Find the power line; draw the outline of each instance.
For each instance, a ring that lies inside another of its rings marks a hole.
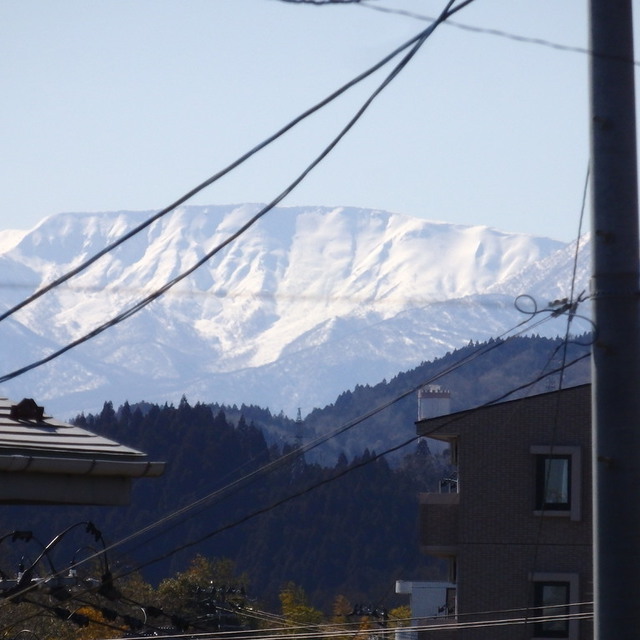
[[[385,456],[406,446],[416,440],[419,436],[414,436],[406,441],[368,459],[364,460],[333,476],[279,500],[267,506],[252,512],[242,518],[210,532],[196,540],[191,541],[131,570],[115,577],[119,579],[132,572],[137,571],[152,563],[163,559],[177,552],[195,545],[223,531],[228,530],[296,498],[340,478],[354,470],[361,468],[380,459]],[[526,624],[525,618],[496,619],[480,623],[462,622],[453,623],[449,622],[441,628],[451,629],[453,626],[461,629],[481,626],[490,626],[512,624]],[[121,543],[112,545],[103,551],[83,560],[84,563],[102,555]],[[485,353],[507,342],[507,341],[490,345],[490,349],[481,350]],[[527,386],[533,385],[546,376],[542,375],[529,382]],[[564,362],[563,365],[566,369],[582,358],[580,358],[572,362]],[[425,625],[425,630],[438,630],[439,626]],[[308,634],[294,634],[294,637],[313,637]],[[454,415],[447,424],[454,422],[459,418]],[[468,358],[456,366],[462,366],[469,362]],[[494,403],[496,399],[482,405],[486,406]],[[556,371],[552,371],[544,375],[553,375]],[[475,612],[466,615],[480,615]],[[541,621],[536,617],[535,622]],[[587,616],[589,614],[579,614]]]
[[[593,51],[587,48],[563,44],[540,38],[524,36],[501,30],[491,28],[479,27],[454,21],[447,21],[447,25],[464,31],[489,35],[498,37],[522,43],[537,45],[561,51],[583,54],[584,55],[592,55],[596,57],[627,61],[632,63],[636,66],[640,66],[640,61],[624,59],[619,57]],[[417,20],[430,22],[435,19],[432,17],[406,10],[390,8],[371,4],[365,0],[358,4],[363,7],[385,13],[406,16]]]
[[[215,498],[221,499],[245,487],[252,482],[322,443],[362,423],[408,396],[413,394],[424,385],[436,381],[452,369],[434,376],[362,416],[361,416],[313,442],[310,447],[294,451],[227,486],[163,518],[109,546],[105,551],[110,551],[184,514],[199,508],[177,524],[184,524],[185,520],[193,518],[210,506],[209,502]],[[165,559],[179,552],[197,545],[223,532],[241,525],[315,489],[339,479],[350,472],[398,451],[421,438],[430,435],[426,433],[412,437],[344,470],[338,474],[298,492],[285,497],[242,518],[206,534],[197,540],[188,542],[136,567],[135,571]],[[518,392],[534,386],[545,379],[573,366],[586,358],[590,357],[590,352],[569,362],[564,362],[562,366],[539,376],[473,409],[474,410],[495,404]],[[451,424],[462,418],[462,415],[453,418],[445,424]],[[485,353],[505,343],[495,343]],[[468,360],[459,364],[461,366],[468,364]],[[158,533],[155,537],[162,535],[167,531]],[[139,544],[148,544],[148,539]]]
[[[83,559],[78,565],[96,558],[172,520],[198,508],[205,508],[213,499],[220,499],[241,488],[287,463],[291,460],[319,446],[323,443],[351,429],[415,392],[424,385],[432,382],[505,344],[508,340],[499,340],[473,352],[464,358],[434,375],[368,412],[346,423],[327,434],[319,437],[300,448],[270,463],[218,490],[180,509],[110,545],[102,551]],[[406,446],[419,437],[415,436],[405,442],[390,449],[359,465],[363,466]],[[501,396],[503,398],[517,391],[537,383],[545,377],[556,374],[555,370],[538,377],[530,382]],[[532,329],[525,326],[532,318],[528,318],[515,327],[503,333],[503,337],[517,329],[521,330],[514,337]],[[345,474],[341,474],[337,477],[328,479],[320,484],[325,484]],[[146,566],[165,558],[158,558],[141,566]],[[287,502],[298,495],[284,498],[282,503]],[[569,367],[583,358],[579,358],[565,366]],[[223,528],[223,531],[236,525],[232,523]],[[251,519],[260,513],[250,515],[245,519]],[[181,549],[177,549],[165,556],[172,555]],[[310,492],[314,487],[310,487],[302,493]],[[495,403],[499,399],[495,399],[485,404]],[[278,507],[280,503],[265,510]],[[206,536],[211,537],[218,531]],[[191,517],[200,513],[196,512]]]
[[[323,161],[358,121],[384,89],[392,82],[411,60],[435,29],[451,15],[469,4],[474,0],[463,0],[459,6],[451,8],[456,0],[449,0],[440,17],[417,37],[412,40],[413,46],[374,91],[339,133],[290,185],[224,241],[208,252],[192,266],[140,301],[83,336],[73,341],[43,358],[0,377],[0,383],[6,382],[56,359],[68,351],[88,341],[136,314],[178,283],[190,275],[245,232],[293,191],[308,175],[311,171]]]
[[[575,288],[580,241],[590,177],[590,163],[588,163],[584,182],[578,226],[569,297],[565,305],[567,309],[565,336],[562,345],[561,369],[558,390],[563,389],[564,377],[564,366],[567,360],[568,352],[568,341],[570,333],[571,324],[575,314],[575,305],[577,306],[582,294],[575,299]],[[531,575],[535,574],[538,563],[539,550],[546,545],[541,542],[544,528],[546,524],[546,518],[540,518],[536,533],[533,555]],[[560,399],[558,396],[555,403],[551,434],[549,445],[552,453],[557,443],[557,435],[560,418]],[[546,494],[552,468],[548,466],[544,480],[544,493]],[[529,598],[534,601],[534,584],[532,580],[529,585]],[[524,614],[527,619],[530,615],[530,611],[528,607]],[[594,329],[593,342],[596,338]],[[544,504],[542,509],[544,513]]]
[[[333,476],[292,494],[254,511],[235,521],[227,524],[195,540],[190,541],[166,553],[113,578],[120,579],[127,575],[185,549],[196,545],[222,532],[233,528],[314,490],[329,483],[339,479],[352,471],[363,467],[407,446],[422,436],[413,436],[404,442],[389,448],[385,451],[375,455],[352,466]],[[145,530],[140,530],[135,534],[116,543],[89,557],[85,558],[74,567],[102,556]],[[338,431],[342,431],[363,421],[363,419],[357,419],[345,425],[328,436],[320,439],[325,440],[334,435]],[[481,356],[506,343],[506,341],[491,344],[488,348],[479,351]],[[409,394],[407,391],[374,411],[378,412]],[[524,386],[532,386],[548,375],[553,375],[555,370],[544,375],[539,376]],[[463,366],[479,354],[475,353],[456,364],[455,367]],[[562,366],[569,368],[582,358],[578,358],[572,362],[564,362]],[[24,594],[34,587],[30,585],[21,592],[14,595],[18,597]],[[441,372],[430,379],[431,382],[442,376],[445,372]],[[487,406],[496,402],[495,399],[478,407]],[[447,424],[455,422],[459,417],[453,416]],[[155,526],[163,522],[158,520]],[[316,442],[311,446],[317,446]],[[419,387],[415,387],[412,392]]]
[[[235,491],[294,457],[352,428],[411,394],[424,385],[434,381],[456,368],[463,366],[480,355],[484,355],[509,341],[492,343],[485,349],[470,355],[452,367],[433,376],[429,379],[402,393],[364,415],[349,422],[330,433],[278,460],[263,467],[234,483],[158,521],[109,546],[106,551],[110,551],[151,530],[197,507],[201,507],[214,498],[219,498],[232,490]],[[146,567],[202,542],[218,534],[233,528],[276,508],[319,487],[334,481],[356,469],[366,465],[403,448],[425,435],[413,436],[407,440],[342,471],[338,474],[250,513],[236,521],[227,524],[198,538],[182,545],[138,566],[135,570]],[[501,400],[519,390],[533,386],[548,377],[557,373],[557,369],[541,375],[529,382],[500,396]],[[563,365],[569,368],[586,357],[588,354]],[[488,406],[499,401],[496,397],[480,406]],[[454,422],[461,417],[451,418],[450,422]]]
[[[315,486],[299,493],[298,494],[294,494],[281,501],[280,501],[273,506],[268,508],[268,510],[275,507],[280,505],[281,504],[286,501],[288,501],[311,490],[323,485],[324,484],[340,477],[345,474],[340,474],[334,478],[330,479]],[[416,437],[412,438],[405,443],[396,447],[389,449],[383,453],[374,457],[371,461],[374,461],[389,453],[394,451],[405,446],[416,439],[417,439],[417,435]],[[324,156],[320,156],[307,170],[307,174],[309,171],[316,166],[316,164],[322,160]],[[157,297],[158,297],[164,293],[164,289],[161,289],[154,293],[158,294],[153,297],[153,298],[148,300],[151,301]],[[262,511],[254,512],[255,513],[249,515],[246,519],[252,518],[264,512],[264,510],[260,510]],[[198,267],[196,267],[184,273],[180,278],[185,277]],[[233,526],[237,526],[237,524],[240,524],[245,520],[241,521],[241,522],[229,525],[224,528],[230,528]],[[206,537],[212,537],[210,536],[214,535],[224,529],[221,529],[207,535],[209,536]],[[222,246],[226,246],[226,244],[237,237],[237,235],[235,235]],[[248,226],[244,228],[239,232],[238,231],[238,235],[248,228]],[[263,210],[260,215],[264,215],[269,209],[265,210]],[[289,191],[285,191],[283,196],[281,193],[281,197],[285,197],[285,195],[289,193]],[[299,182],[294,182],[291,188],[294,188],[298,183]],[[347,130],[348,132],[348,128],[344,130],[340,137],[345,134]],[[301,177],[300,178],[301,181],[306,174],[306,173],[303,173]],[[332,147],[328,147],[327,154],[331,149]],[[374,94],[371,99],[372,100],[377,94]],[[249,222],[252,224],[256,221],[254,220]],[[197,541],[193,543],[196,544],[202,540]],[[335,142],[336,142],[341,138],[337,138]],[[414,53],[419,49],[416,48],[414,52]],[[382,88],[387,85],[382,85],[381,88]],[[365,462],[363,464],[359,466],[364,466]],[[355,123],[355,120],[353,120],[352,123]],[[299,636],[302,637],[309,637],[307,636]],[[370,462],[368,461],[365,463],[367,464]],[[357,466],[353,468],[360,468]],[[274,204],[270,207],[275,206],[275,204]],[[3,378],[1,381],[5,381]],[[508,393],[513,393],[514,391],[510,392]],[[416,47],[418,47],[419,48],[417,44]],[[128,315],[125,317],[129,317]],[[4,318],[0,318],[0,320],[2,319]],[[450,628],[452,627],[448,627],[446,628]],[[365,109],[367,105],[366,104]],[[158,293],[161,292],[163,293]],[[144,566],[146,565],[141,565]]]
[[[208,533],[197,540],[193,540],[180,547],[158,557],[149,562],[140,565],[127,573],[136,571],[186,548],[193,546],[223,531],[228,530],[258,516],[298,497],[324,485],[339,479],[348,473],[378,460],[385,456],[406,446],[416,440],[419,436],[414,436],[406,441],[368,459],[364,460],[342,472],[304,489],[281,499],[267,506],[248,514],[244,517]],[[507,341],[492,344],[487,348],[479,351],[464,359],[454,366],[458,367],[463,366],[479,355],[483,355],[507,342]],[[534,379],[525,385],[518,387],[532,386],[548,375],[554,375],[557,371],[551,371]],[[84,559],[83,562],[88,561],[113,549],[124,542],[120,541],[117,545],[112,545],[94,556]],[[568,368],[583,358],[579,358],[570,363],[564,362],[563,367]],[[431,382],[442,376],[444,371],[431,378]],[[497,398],[482,405],[486,406],[495,403]],[[361,420],[348,423],[353,426]],[[452,417],[449,422],[455,422],[456,417]],[[385,403],[385,407],[390,404],[397,400]],[[121,579],[126,573],[116,577]],[[348,428],[347,424],[340,429]],[[398,398],[406,397],[406,393]],[[516,390],[512,390],[508,393],[512,393]],[[383,410],[379,407],[377,411]]]
[[[165,520],[172,519],[213,499],[218,498],[232,490],[245,486],[248,481],[252,481],[313,450],[328,441],[350,430],[405,398],[415,393],[426,384],[430,384],[462,367],[502,346],[512,337],[516,337],[530,331],[549,319],[548,317],[527,327],[531,317],[504,332],[493,342],[473,352],[435,374],[395,396],[386,402],[379,405],[336,428],[327,434],[320,436],[274,461],[249,474],[166,517]],[[524,388],[528,388],[528,383],[511,391],[506,392],[503,396],[490,402],[495,403]],[[537,383],[548,375],[555,375],[557,369],[533,381]],[[152,525],[155,527],[163,522],[159,522]]]
[[[146,228],[159,219],[172,211],[241,165],[257,153],[268,146],[307,118],[323,108],[386,65],[405,50],[419,42],[424,41],[437,25],[474,0],[467,0],[458,7],[448,10],[455,0],[451,0],[442,14],[440,19],[434,20],[432,24],[363,72],[342,86],[322,100],[292,120],[283,127],[241,156],[233,162],[131,230],[74,268],[40,289],[8,310],[0,314],[0,322],[4,320],[58,286],[85,270],[95,262]]]

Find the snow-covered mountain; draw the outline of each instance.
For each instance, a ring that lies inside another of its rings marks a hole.
[[[339,393],[356,385],[374,383],[469,342],[499,336],[529,317],[520,310],[533,308],[530,297],[513,306],[519,294],[532,295],[542,309],[549,301],[570,295],[576,246],[544,238],[424,220],[381,211],[347,208],[277,207],[190,276],[134,316],[53,361],[0,386],[0,394],[15,398],[32,397],[61,419],[100,408],[105,400],[177,402],[184,393],[190,401],[257,404],[290,415],[332,402]],[[259,205],[185,206],[162,218],[69,281],[0,323],[3,375],[43,357],[92,330],[175,277],[241,227],[259,209]],[[0,243],[1,309],[7,309],[89,257],[149,217],[151,212],[61,214],[48,218],[26,234],[3,233]],[[578,254],[575,293],[587,288],[589,243],[585,239]],[[565,334],[564,318],[534,326],[530,331],[543,335]],[[576,334],[589,328],[587,322],[573,328]],[[531,324],[550,314],[531,316]]]

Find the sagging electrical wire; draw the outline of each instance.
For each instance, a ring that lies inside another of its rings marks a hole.
[[[423,40],[441,23],[473,0],[468,0],[458,7],[451,9],[454,0],[451,0],[437,21],[397,48],[378,62],[299,115],[273,134],[218,172],[192,189],[170,204],[77,266],[34,293],[8,310],[0,314],[0,322],[6,319],[60,285],[84,271],[99,259],[139,233],[156,221],[171,212],[226,175],[237,168],[260,151],[267,147],[310,116],[319,111],[352,88],[375,73],[408,48]]]
[[[364,461],[338,474],[304,490],[288,496],[264,508],[250,514],[238,521],[231,523],[181,547],[136,568],[137,570],[167,557],[181,550],[198,544],[224,530],[228,530],[283,504],[328,483],[338,479],[347,473],[379,459],[408,445],[419,438],[415,436],[403,443],[374,456],[371,460]],[[531,381],[492,400],[481,406],[488,406],[518,391],[536,384],[548,376],[555,375],[559,370],[555,369],[537,377]],[[563,368],[569,368],[587,356],[588,354],[568,363],[563,362]],[[505,342],[491,344],[491,349],[496,348]],[[461,366],[469,360],[465,358],[465,362],[461,362],[456,365]],[[432,381],[445,374],[442,373],[432,379]],[[125,577],[119,574],[118,578]],[[481,353],[486,353],[487,349]]]
[[[248,515],[240,521],[230,524],[218,530],[212,532],[196,541],[192,541],[179,549],[175,549],[169,554],[163,554],[163,558],[156,558],[152,561],[144,564],[131,571],[126,573],[130,573],[150,564],[158,561],[185,548],[198,544],[207,538],[209,538],[224,530],[229,529],[242,523],[295,498],[303,494],[311,491],[318,487],[338,479],[347,473],[379,459],[388,454],[398,450],[417,440],[419,436],[415,436],[403,443],[391,448],[386,451],[376,455],[372,458],[346,470],[346,471],[295,494],[287,497],[263,509]],[[548,375],[553,375],[556,371],[552,371],[543,376],[539,376],[534,380],[529,383],[520,387],[521,388],[535,384]],[[483,352],[496,348],[508,341],[495,343],[490,345],[491,349],[483,350]],[[570,363],[565,363],[566,368],[570,367],[576,362],[583,358],[580,358],[575,361]],[[466,358],[464,362],[460,362],[455,366],[461,366],[471,358]],[[119,574],[116,579],[124,578],[126,574]],[[431,379],[435,379],[445,373],[441,373]],[[106,553],[111,547],[105,549],[102,553]],[[490,404],[498,400],[495,399],[486,404]],[[516,392],[513,389],[510,393]],[[403,398],[408,394],[403,394]]]
[[[120,546],[165,524],[189,513],[188,519],[195,517],[208,508],[214,500],[218,501],[230,496],[266,475],[286,465],[330,440],[350,430],[416,392],[426,384],[431,384],[448,374],[503,345],[506,341],[505,336],[516,337],[532,330],[541,324],[549,320],[548,316],[539,320],[533,325],[527,326],[531,318],[527,318],[514,327],[504,332],[494,342],[474,351],[457,362],[442,369],[425,381],[419,383],[380,405],[329,432],[311,441],[229,484],[143,528],[116,543]],[[506,392],[505,397],[522,389]],[[554,375],[558,371],[552,371],[547,375]],[[186,520],[183,518],[176,526],[182,523]]]
[[[239,520],[228,524],[207,534],[127,571],[120,572],[115,576],[109,575],[111,583],[143,568],[167,558],[183,550],[194,546],[222,532],[244,523],[283,504],[336,480],[353,471],[376,461],[409,445],[426,434],[414,436],[403,442],[352,466],[335,475],[305,489],[285,497],[265,507],[248,514]],[[484,348],[475,352],[416,386],[360,417],[342,426],[325,436],[318,438],[304,447],[303,451],[292,452],[286,459],[291,460],[294,454],[301,455],[338,434],[344,432],[416,391],[424,385],[435,381],[444,375],[466,364],[472,360],[495,349],[509,341],[505,340],[488,345]],[[240,488],[240,483],[236,482],[189,505],[111,545],[105,546],[103,550],[82,560],[71,568],[75,568],[102,555],[159,526],[217,497],[230,490]],[[554,370],[537,377],[528,383],[510,391],[505,394],[482,405],[487,406],[517,391],[536,384],[548,376],[558,373]],[[254,479],[274,469],[274,465],[267,465],[240,480]],[[23,590],[15,594],[18,598],[32,589],[34,585],[25,585]],[[569,368],[586,356],[583,356],[564,365]],[[453,417],[448,424],[459,418]],[[527,330],[521,328],[520,334]]]
[[[273,502],[266,506],[256,510],[231,523],[222,526],[201,536],[197,539],[187,542],[156,557],[139,565],[134,569],[118,574],[118,579],[170,557],[181,551],[191,548],[223,532],[230,530],[297,498],[307,494],[316,489],[337,480],[351,472],[370,464],[402,449],[421,438],[429,435],[429,433],[424,434],[413,436],[401,443],[393,446],[380,453],[372,454],[370,458],[352,465],[336,474],[317,483]],[[516,392],[532,386],[549,376],[557,374],[557,369],[535,378],[528,383],[501,396],[503,398]],[[589,355],[578,358],[571,362],[564,364],[567,369]],[[497,403],[497,398],[491,400],[476,408],[477,409]],[[119,542],[118,546],[141,533],[137,532],[124,540]],[[461,417],[455,417],[445,423],[446,425],[451,424]],[[440,425],[435,431],[443,427]],[[403,394],[403,398],[409,394]],[[158,526],[159,522],[153,525]]]
[[[394,636],[399,630],[430,631],[514,625],[577,619],[589,619],[594,615],[590,612],[581,612],[565,613],[568,607],[592,607],[592,602],[578,602],[569,604],[535,608],[536,616],[528,622],[523,616],[515,616],[524,609],[511,609],[475,612],[467,614],[458,614],[454,619],[449,616],[431,619],[426,623],[415,624],[419,620],[411,618],[396,621],[398,624],[384,626],[376,629],[376,634],[382,636]],[[245,636],[258,640],[300,640],[324,637],[329,638],[344,637],[345,632],[355,635],[362,631],[361,622],[348,623],[288,624],[281,617],[268,614],[263,620],[271,622],[275,618],[282,626],[257,631],[253,629],[236,629],[232,631],[206,631],[199,634],[191,628],[180,633],[178,629],[167,630],[160,627],[146,627],[156,637],[223,638],[231,636],[237,638]],[[59,618],[67,619],[80,626],[86,626],[89,622],[123,632],[123,627],[88,618],[86,614],[73,613],[69,610],[61,607],[52,607],[39,603],[35,603]],[[101,607],[91,604],[87,605],[100,613]],[[126,616],[122,616],[126,623],[134,622]],[[134,634],[129,631],[126,638],[133,638]],[[242,615],[246,617],[247,611],[242,611]],[[483,620],[469,620],[479,617]],[[142,631],[144,625],[136,628]]]
[[[494,342],[474,351],[457,362],[443,369],[428,379],[408,389],[395,397],[333,430],[327,434],[320,436],[297,449],[269,463],[231,483],[139,530],[108,547],[109,551],[181,517],[179,524],[183,523],[185,514],[190,513],[189,518],[194,517],[210,506],[213,501],[218,501],[231,495],[267,474],[276,470],[318,447],[322,444],[350,430],[405,398],[414,394],[426,384],[430,384],[461,367],[505,344],[508,340],[503,340],[504,336],[516,337],[530,331],[549,319],[548,315],[531,326],[527,326],[531,318],[526,319],[514,327],[505,332]],[[507,392],[489,403],[495,403],[544,379],[559,372],[557,368],[539,377],[531,383],[527,383]],[[578,358],[567,366],[575,364],[589,355]],[[413,439],[401,446],[407,446]]]
[[[496,29],[483,27],[478,27],[453,21],[448,21],[447,25],[464,31],[494,36],[522,43],[541,46],[561,51],[575,53],[597,57],[630,62],[635,66],[640,66],[640,61],[623,58],[603,53],[598,53],[586,48],[582,47],[567,45],[539,38],[524,36]],[[432,17],[405,10],[381,6],[376,4],[372,4],[364,0],[359,3],[361,7],[385,13],[399,15],[422,21],[433,21]]]
[[[33,534],[33,532],[24,530],[15,530],[0,536],[0,544],[9,539],[13,542],[20,540],[28,543],[33,540],[39,545],[42,550],[46,546],[37,538]],[[8,580],[8,575],[0,568],[0,581]],[[47,558],[50,568],[53,573],[57,572],[49,556],[47,554]]]
[[[593,613],[589,612],[580,613],[550,616],[543,616],[533,619],[528,619],[524,617],[512,618],[497,618],[493,620],[489,620],[474,622],[445,622],[441,624],[432,625],[424,625],[417,627],[417,631],[452,631],[469,629],[490,628],[506,626],[529,626],[539,622],[552,622],[576,620],[593,620]]]
[[[475,0],[464,0],[457,7],[451,8],[456,0],[449,0],[439,18],[419,35],[411,48],[374,91],[342,130],[290,185],[244,224],[234,233],[206,254],[192,266],[140,301],[90,332],[43,358],[0,377],[0,383],[4,383],[53,360],[74,348],[90,340],[136,314],[195,271],[239,237],[270,211],[297,187],[308,175],[311,171],[323,161],[364,114],[374,101],[407,65],[438,26],[450,16]]]
[[[256,510],[232,523],[223,526],[181,546],[151,560],[137,567],[138,570],[167,558],[176,553],[201,543],[218,534],[240,525],[258,516],[268,512],[294,499],[305,495],[318,488],[334,481],[353,471],[376,461],[409,445],[422,437],[429,436],[429,432],[413,436],[402,443],[389,448],[378,454],[372,454],[371,458],[357,463],[345,469],[331,477],[323,480],[311,486],[278,500],[263,508]],[[501,399],[527,387],[533,386],[548,376],[556,374],[558,370],[553,370],[507,393],[501,396]],[[564,363],[565,368],[569,368],[589,355],[588,354],[568,363]],[[476,410],[494,404],[500,400],[496,398],[474,409]],[[453,417],[450,421],[445,421],[445,426],[454,422],[458,419]],[[443,425],[434,428],[433,433],[441,429]]]
[[[376,636],[393,638],[400,632],[422,632],[453,631],[469,629],[496,628],[495,627],[530,625],[535,623],[568,621],[575,620],[590,620],[594,617],[592,612],[580,612],[578,613],[542,615],[529,622],[523,617],[496,617],[492,619],[477,621],[464,621],[460,622],[447,617],[433,619],[431,622],[408,627],[400,626],[393,626],[375,629]],[[255,640],[309,640],[325,637],[334,638],[344,637],[345,631],[305,631],[289,633],[285,632],[273,634],[263,630],[248,630],[245,635]],[[213,638],[244,637],[236,631],[228,632],[183,633],[179,634],[172,632],[165,635],[153,635],[160,640],[164,638],[187,638],[192,639],[203,638]],[[126,640],[141,640],[147,636],[136,636],[128,634]],[[351,631],[355,636],[360,633],[366,633],[371,634],[372,629]]]
[[[395,637],[397,632],[417,632],[474,628],[527,624],[578,619],[589,619],[593,616],[592,612],[564,613],[553,612],[546,615],[539,615],[528,622],[525,617],[513,615],[520,613],[524,609],[507,609],[458,615],[455,620],[450,616],[443,616],[439,618],[431,618],[428,623],[412,624],[408,626],[391,625],[375,628],[375,634],[381,636]],[[286,638],[305,639],[324,637],[338,637],[347,633],[356,633],[363,630],[354,628],[358,623],[353,623],[352,628],[331,624],[309,625],[301,625],[297,628],[306,630],[295,634],[295,626],[292,634],[290,627],[272,630],[280,633],[264,633],[258,636],[255,640],[282,640]],[[567,607],[575,607],[592,606],[593,602],[586,602],[537,608],[538,612],[555,610],[560,611],[566,611]],[[463,619],[473,617],[488,617],[489,619],[475,621]],[[419,620],[414,618],[409,618],[401,621],[405,623],[413,623]],[[225,634],[216,633],[216,637],[224,637]],[[364,633],[373,631],[369,629]]]
[[[576,277],[580,244],[590,176],[590,163],[588,163],[584,183],[573,263],[569,297],[565,300],[559,301],[558,308],[563,310],[566,317],[565,337],[562,343],[561,371],[558,386],[559,391],[564,387],[564,368],[567,358],[568,344],[572,322],[576,314],[577,307],[583,300],[583,291],[575,298]],[[538,562],[538,553],[541,546],[541,542],[546,519],[541,517],[539,520],[536,534],[531,571],[531,576],[536,573]],[[557,433],[560,420],[560,405],[558,397],[556,401],[552,425],[551,436],[549,444],[551,453],[557,444]],[[550,481],[551,467],[549,466],[546,471],[543,491],[545,495]],[[531,581],[529,588],[529,594],[530,602],[534,600],[534,585]],[[597,327],[592,323],[593,328],[592,335],[592,344],[597,340]],[[531,615],[528,609],[525,614],[526,619]],[[544,514],[544,503],[541,510]]]
[[[57,535],[45,546],[37,558],[27,567],[22,572],[18,579],[14,588],[3,592],[3,597],[8,598],[19,596],[24,592],[26,588],[32,585],[35,570],[37,566],[42,560],[46,558],[50,564],[54,575],[59,574],[54,568],[50,558],[50,553],[70,531],[81,526],[85,526],[85,531],[97,541],[101,541],[103,546],[103,551],[97,554],[104,568],[104,572],[103,579],[111,575],[108,566],[107,555],[103,552],[106,548],[101,532],[90,522],[83,521],[79,523],[73,524]]]
[[[125,596],[114,586],[108,563],[106,552],[96,553],[94,557],[100,558],[101,578],[80,578],[76,571],[77,563],[73,560],[69,565],[69,573],[56,572],[49,554],[72,530],[81,526],[97,540],[103,540],[102,535],[91,522],[80,522],[67,528],[52,539],[47,545],[43,545],[43,553],[26,569],[20,568],[15,581],[3,577],[3,582],[16,582],[16,587],[2,589],[0,602],[3,607],[13,604],[24,603],[42,610],[52,617],[84,627],[92,624],[121,632],[144,629],[158,635],[163,633],[163,629],[150,623],[148,617],[166,616],[174,629],[207,629],[204,625],[192,620],[187,621],[178,615],[169,613],[156,607],[142,605]],[[144,620],[109,606],[82,598],[88,594],[113,603],[118,602],[141,609],[144,615]],[[33,572],[40,562],[45,557],[49,560],[50,574],[35,578]],[[25,540],[29,541],[35,539],[29,532],[18,531],[4,535],[1,539]],[[50,604],[34,597],[36,592],[45,594],[55,604]],[[24,618],[21,623],[43,614],[38,613]],[[115,624],[120,617],[122,624]],[[80,585],[83,591],[78,593]],[[91,614],[100,614],[98,618]],[[17,622],[11,621],[12,627]]]
[[[231,634],[236,638],[247,635],[255,639],[262,638],[266,640],[327,637],[338,637],[353,631],[357,632],[361,629],[356,629],[360,623],[327,623],[311,625],[307,624],[299,626],[289,624],[267,630],[257,635],[254,629],[239,629],[229,632],[206,631],[200,634],[193,631],[200,625],[193,626],[193,621],[182,620],[181,625],[184,629],[184,634],[180,633],[176,634],[176,628],[166,632],[168,637],[225,637]],[[68,620],[80,626],[85,626],[90,623],[124,632],[123,627],[111,623],[119,616],[129,628],[153,630],[154,637],[163,637],[165,629],[148,625],[146,621],[134,620],[129,616],[113,611],[107,611],[102,607],[93,603],[83,603],[77,597],[73,599],[83,605],[75,612],[60,606],[52,607],[39,602],[29,602],[46,610],[58,618]],[[498,614],[514,614],[523,609],[509,609],[458,614],[454,623],[449,617],[443,617],[447,629],[502,625],[510,623],[526,624],[523,617],[498,618]],[[536,616],[531,622],[588,618],[593,614],[591,613],[547,614],[543,616]],[[535,610],[547,612],[554,608],[566,612],[567,606],[576,607],[592,606],[592,603],[586,602],[552,607],[541,607]],[[85,606],[100,613],[104,612],[107,622],[91,618],[85,613],[78,613]],[[392,625],[380,628],[376,631],[382,635],[390,635],[397,631],[408,627]],[[420,630],[439,630],[434,618],[430,623],[410,627],[411,631]],[[265,615],[264,620],[282,622],[281,616]],[[491,619],[478,622],[464,621],[464,618],[480,617]],[[245,617],[248,612],[241,610],[239,614]],[[412,618],[400,622],[416,622]],[[133,634],[128,630],[127,637],[132,638]],[[191,631],[186,633],[187,626]],[[305,630],[300,632],[295,629]]]

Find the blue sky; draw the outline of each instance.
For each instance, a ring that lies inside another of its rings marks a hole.
[[[313,6],[266,0],[5,0],[0,5],[0,137],[2,148],[0,229],[29,228],[45,217],[62,211],[153,210],[162,208],[240,156],[299,114],[423,29],[428,24],[414,17],[375,10],[377,6],[435,17],[445,3],[432,0],[370,0],[368,5]],[[577,230],[588,156],[588,59],[585,54],[443,24],[398,78],[387,88],[338,147],[283,204],[356,206],[383,209],[431,219],[572,240]],[[341,129],[385,75],[381,72],[191,201],[200,204],[268,202],[290,183]],[[587,3],[573,0],[477,0],[451,20],[458,24],[549,41],[570,47],[587,48]]]

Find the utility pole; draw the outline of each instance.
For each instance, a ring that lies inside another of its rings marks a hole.
[[[593,166],[592,288],[596,334],[592,360],[594,558],[595,640],[636,640],[640,629],[640,327],[638,204],[632,15],[631,0],[590,0],[591,96],[591,154]]]

